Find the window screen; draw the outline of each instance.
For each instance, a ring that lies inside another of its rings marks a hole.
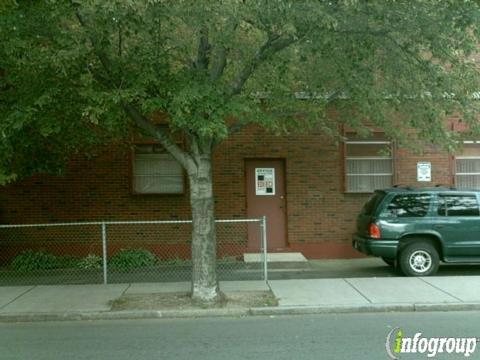
[[[393,174],[393,163],[391,153],[391,143],[378,135],[369,140],[361,139],[356,139],[352,134],[346,144],[346,188],[347,192],[372,192],[377,189],[382,189],[391,187]]]
[[[184,177],[181,165],[159,145],[135,145],[135,154],[133,168],[133,174],[134,190],[137,193],[152,194],[170,194],[183,193],[184,187]]]
[[[461,154],[456,155],[455,168],[455,179],[456,187],[460,189],[480,189],[480,144],[477,143],[464,144]]]
[[[394,197],[391,201],[386,210],[387,215],[397,217],[424,217],[428,212],[432,199],[432,195],[428,194],[399,194]]]
[[[475,195],[440,195],[439,198],[438,209],[437,211],[439,216],[479,216],[480,214],[477,199]]]

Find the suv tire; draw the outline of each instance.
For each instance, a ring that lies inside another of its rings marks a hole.
[[[407,276],[427,276],[435,274],[438,269],[440,260],[438,252],[435,246],[431,242],[424,240],[412,240],[401,250],[399,257],[399,267],[403,274]]]

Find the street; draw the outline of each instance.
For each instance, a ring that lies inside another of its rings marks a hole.
[[[0,323],[0,359],[29,359],[42,360],[67,359],[71,360],[86,359],[163,359],[227,359],[231,360],[240,359],[388,359],[385,346],[387,334],[395,327],[400,327],[407,337],[421,331],[425,337],[480,337],[480,312],[448,312],[426,313],[339,314],[269,317],[140,320],[120,321],[96,321],[19,323]],[[427,359],[427,354],[418,354],[414,357],[407,354],[399,354],[400,359]],[[437,357],[447,359],[466,358],[462,355],[445,354]],[[480,358],[480,348],[470,358]]]

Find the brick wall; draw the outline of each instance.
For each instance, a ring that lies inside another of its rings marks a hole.
[[[451,155],[440,149],[431,146],[428,147],[420,154],[404,149],[397,149],[395,156],[395,183],[402,185],[406,185],[418,187],[440,185],[445,186],[449,186],[453,185],[453,159]],[[423,162],[425,161],[430,162],[432,167],[432,181],[427,183],[417,182],[417,162]]]
[[[218,147],[214,161],[214,186],[217,218],[237,218],[246,217],[245,159],[274,158],[285,158],[287,205],[288,249],[300,251],[310,258],[345,258],[359,256],[351,247],[350,239],[355,226],[355,217],[370,194],[344,194],[343,156],[340,145],[336,145],[315,132],[281,138],[250,127]],[[92,158],[81,157],[74,159],[63,176],[38,175],[10,185],[0,190],[0,222],[5,223],[33,223],[75,221],[106,220],[190,219],[188,194],[167,196],[159,195],[131,195],[131,150],[128,144],[100,148]],[[405,185],[427,186],[452,183],[451,158],[446,154],[433,148],[420,155],[398,148],[396,154],[395,182]],[[432,183],[416,184],[416,161],[430,161],[432,165]]]

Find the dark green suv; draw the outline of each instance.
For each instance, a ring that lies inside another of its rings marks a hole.
[[[437,187],[420,189],[404,188],[394,188],[376,191],[364,206],[357,219],[357,231],[353,238],[353,247],[364,254],[381,257],[389,265],[397,264],[399,269],[407,276],[426,276],[434,274],[438,269],[440,261],[447,263],[480,263],[480,212],[479,207],[480,191],[467,191]]]

